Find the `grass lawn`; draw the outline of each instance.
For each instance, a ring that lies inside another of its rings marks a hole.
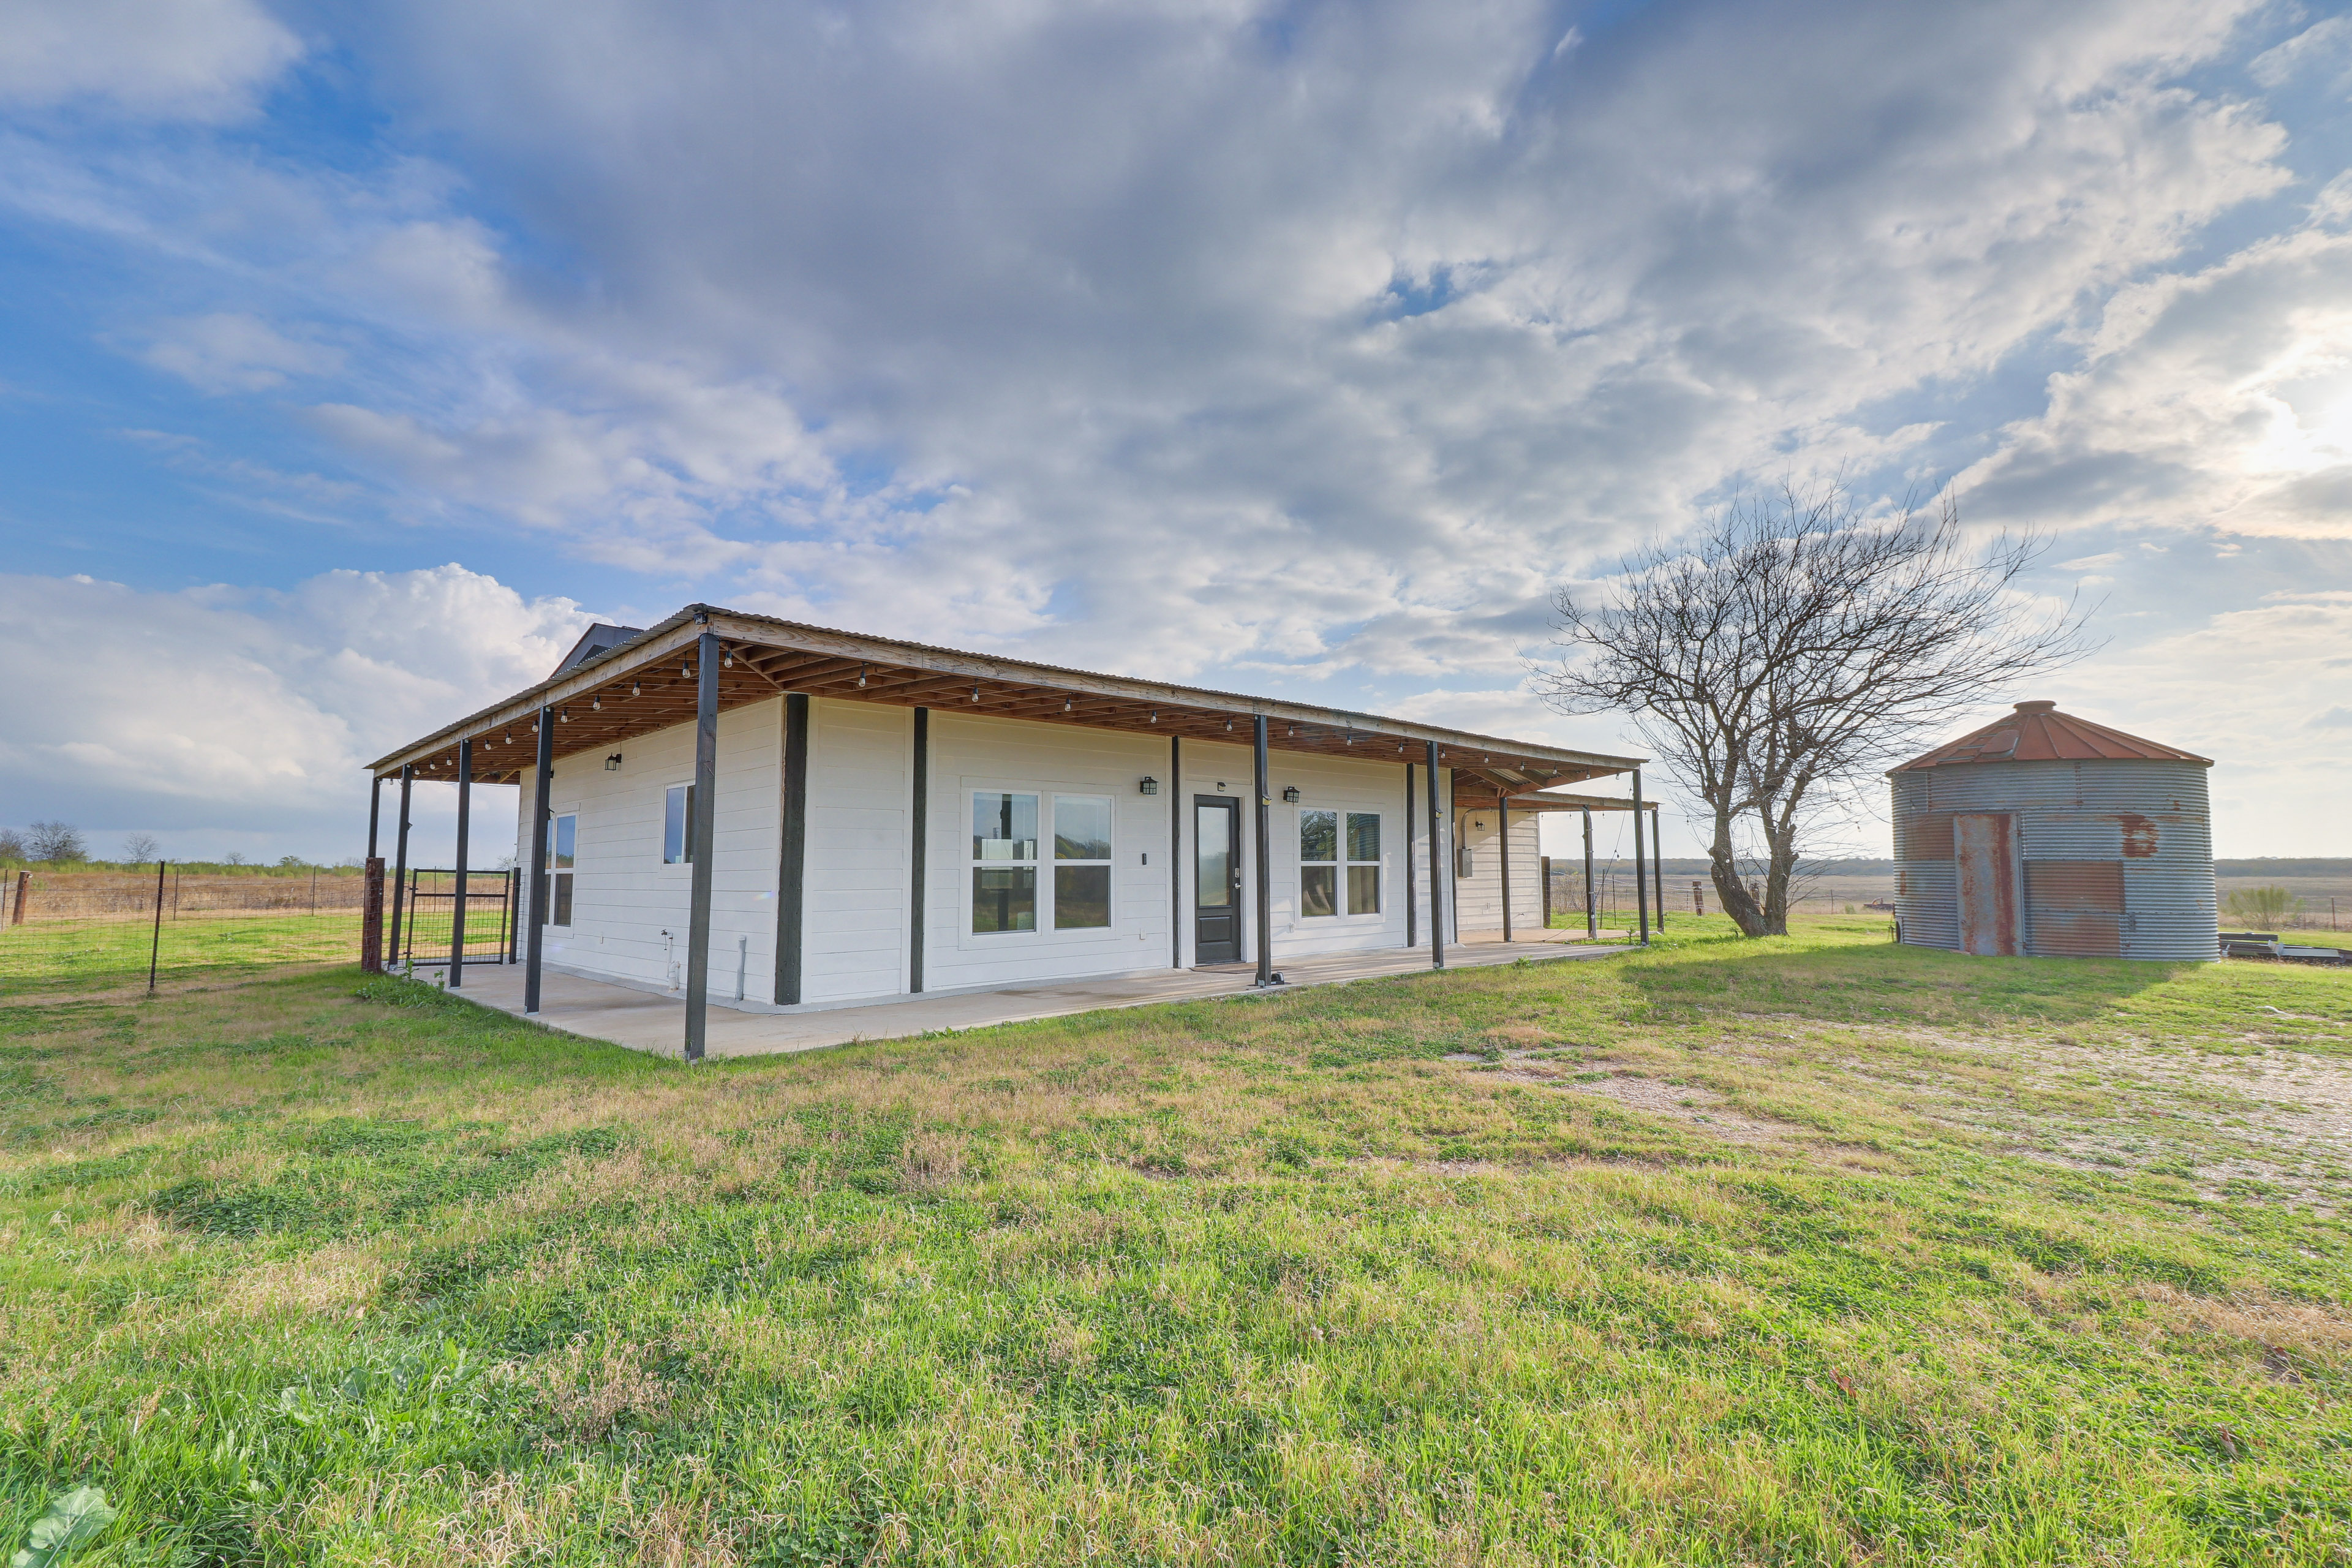
[[[120,1512],[77,1563],[2352,1563],[2352,974],[2266,965],[1982,960],[1889,946],[1875,915],[1756,943],[1684,918],[1649,954],[1422,976],[690,1068],[536,1029],[410,984],[323,968],[140,996],[84,994],[0,1011],[0,1553],[63,1491],[93,1483]]]
[[[330,910],[319,913],[206,913],[165,919],[158,928],[146,919],[82,919],[0,927],[0,1005],[27,994],[48,997],[63,993],[97,993],[145,985],[152,958],[159,985],[205,978],[218,979],[259,973],[291,963],[331,962],[358,955],[362,918],[354,911]]]

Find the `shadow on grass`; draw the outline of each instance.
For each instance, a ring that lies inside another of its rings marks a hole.
[[[1982,958],[1874,940],[1838,940],[1856,933],[1836,931],[1752,940],[1708,932],[1685,938],[1646,963],[1626,966],[1623,980],[1647,1002],[1656,1023],[1688,1025],[1723,1015],[1782,1015],[1838,1023],[1944,1025],[2069,1024],[2104,1016],[2144,994],[2210,966],[2066,958]]]

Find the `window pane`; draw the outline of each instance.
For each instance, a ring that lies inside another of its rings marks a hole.
[[[689,786],[671,786],[667,793],[664,861],[670,864],[683,863],[686,858],[688,810],[687,800]]]
[[[1375,914],[1380,913],[1380,883],[1381,868],[1377,866],[1352,866],[1348,869],[1349,913],[1352,915]]]
[[[1105,860],[1111,858],[1111,806],[1108,797],[1056,796],[1055,804],[1055,855],[1058,859]]]
[[[1308,862],[1329,862],[1338,859],[1337,813],[1327,810],[1304,810],[1299,814],[1300,832],[1300,859]]]
[[[1348,813],[1348,858],[1352,861],[1377,861],[1380,858],[1381,818],[1377,813]]]
[[[1032,867],[973,868],[973,928],[974,932],[1028,931],[1035,929],[1036,870]]]
[[[1337,913],[1335,901],[1337,868],[1328,865],[1307,865],[1301,868],[1301,914],[1307,917],[1328,917]]]
[[[568,928],[572,922],[572,897],[574,878],[571,873],[553,875],[552,879],[554,886],[553,908],[551,924]]]
[[[1202,908],[1225,908],[1232,902],[1233,852],[1232,829],[1234,815],[1231,808],[1217,806],[1196,806],[1197,882],[1196,901]]]
[[[976,860],[1017,861],[1036,859],[1038,829],[1038,795],[1006,792],[975,792],[972,804],[972,858]]]
[[[562,815],[552,818],[553,844],[551,866],[556,868],[570,869],[575,865],[576,815]]]
[[[1105,866],[1057,866],[1055,883],[1055,927],[1061,930],[1107,928],[1110,926],[1110,867]]]

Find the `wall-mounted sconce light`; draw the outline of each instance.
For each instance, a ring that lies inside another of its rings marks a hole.
[[[622,753],[615,752],[606,758],[604,764],[605,771],[619,771],[621,767],[623,759]]]
[[[1296,804],[1301,799],[1301,793],[1297,786],[1285,786],[1281,793],[1282,799],[1286,803]]]
[[[1147,774],[1139,783],[1139,793],[1145,796],[1156,796],[1159,790],[1159,783],[1155,777]]]

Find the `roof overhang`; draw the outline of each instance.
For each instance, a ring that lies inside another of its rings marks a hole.
[[[557,715],[551,752],[558,759],[602,750],[694,720],[698,688],[686,672],[703,633],[716,635],[728,661],[719,673],[721,710],[793,692],[892,705],[1231,743],[1249,743],[1253,718],[1265,716],[1274,751],[1373,758],[1385,747],[1397,763],[1423,762],[1433,742],[1441,765],[1468,775],[1456,788],[1490,788],[1499,796],[1629,772],[1644,761],[1489,736],[1378,715],[1072,669],[845,632],[696,604],[622,643],[370,763],[379,779],[412,765],[422,778],[455,781],[457,743],[474,740],[473,775],[478,782],[520,782],[534,756],[533,723],[542,708]]]

